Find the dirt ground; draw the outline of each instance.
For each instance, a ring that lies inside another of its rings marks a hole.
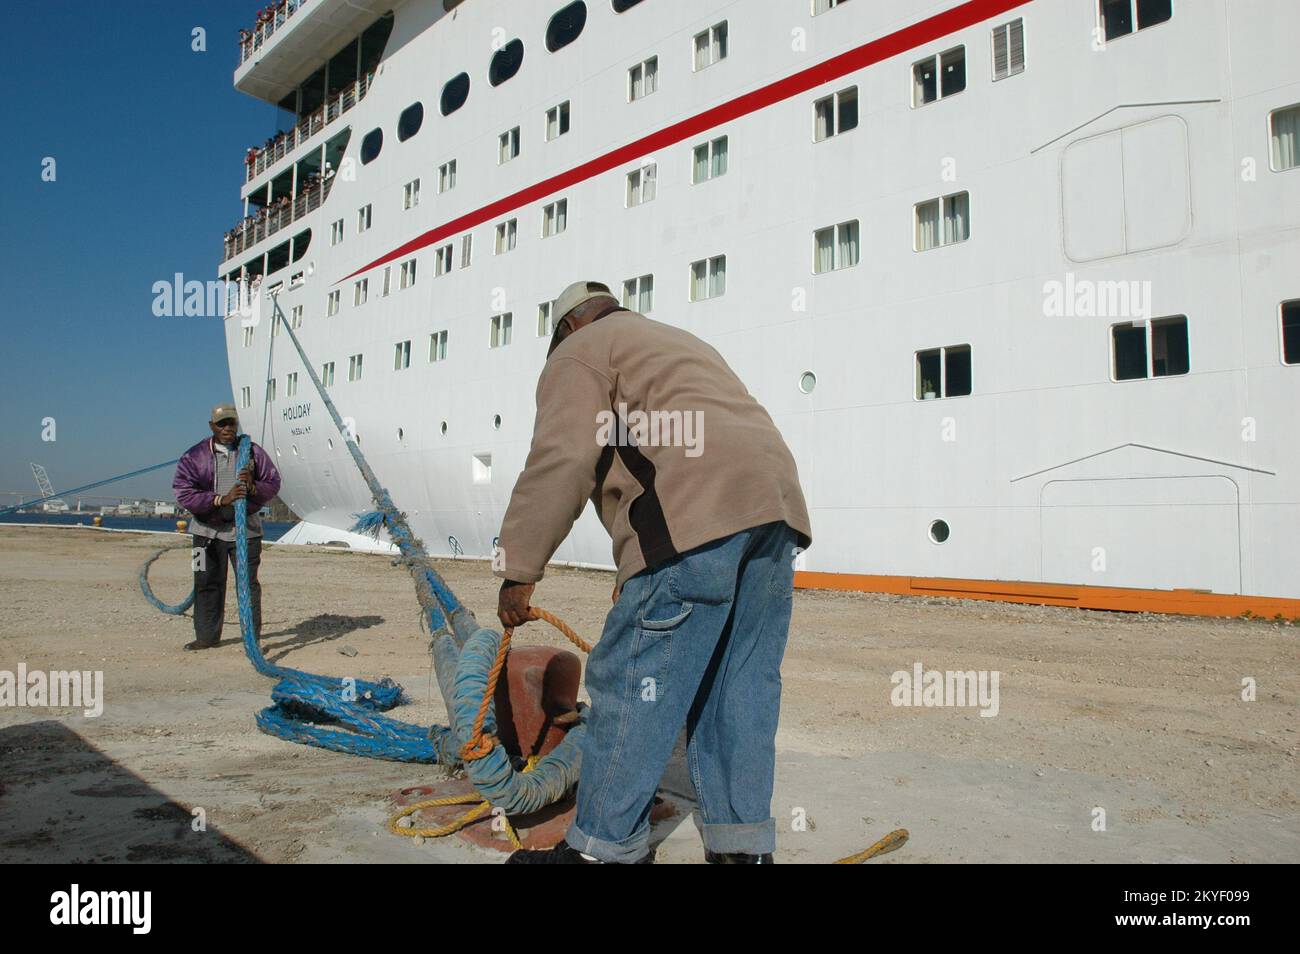
[[[774,814],[778,827],[778,861],[824,863],[860,850],[893,828],[908,828],[911,841],[879,862],[1299,862],[1300,628],[1289,623],[1131,615],[950,600],[798,591],[785,667]],[[257,732],[253,714],[269,702],[270,681],[256,674],[242,654],[231,597],[222,647],[197,655],[180,651],[192,635],[191,617],[168,617],[147,604],[136,587],[139,566],[152,549],[187,539],[64,528],[0,528],[0,670],[103,670],[104,714],[92,719],[75,709],[0,707],[0,861],[497,862],[505,855],[452,838],[417,844],[385,830],[393,790],[441,779],[441,769],[363,759],[290,744]],[[392,714],[413,723],[445,722],[409,577],[384,557],[320,548],[269,546],[262,563],[267,658],[312,672],[398,679],[412,701]],[[923,669],[1000,672],[998,715],[983,718],[975,707],[896,707],[891,673]],[[598,637],[612,582],[609,573],[555,569],[539,587],[534,602],[560,615],[590,640]],[[484,563],[446,561],[439,570],[483,622],[493,619],[496,586]],[[681,817],[655,829],[660,863],[699,863],[703,856],[693,824]],[[187,551],[161,558],[150,577],[160,597],[176,601],[189,587]],[[562,645],[559,635],[538,623],[520,630],[517,641]],[[665,792],[690,800],[678,765],[665,777]],[[1244,678],[1255,681],[1255,700],[1242,700]],[[199,808],[206,829],[193,831]]]

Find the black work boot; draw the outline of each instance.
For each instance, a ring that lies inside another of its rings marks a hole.
[[[566,842],[562,842],[550,849],[532,850],[523,849],[514,851],[504,863],[508,864],[601,864],[599,860],[590,860]],[[651,864],[654,860],[654,852],[650,851],[634,864]]]
[[[719,853],[706,850],[706,861],[711,864],[774,864],[773,854],[769,853],[760,855],[739,853]]]

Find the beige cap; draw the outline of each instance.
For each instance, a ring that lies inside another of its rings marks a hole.
[[[234,405],[226,404],[221,404],[213,407],[210,418],[210,422],[214,424],[226,419],[233,419],[238,420],[237,410]]]
[[[604,297],[615,298],[609,287],[600,282],[590,281],[581,281],[568,285],[556,300],[553,312],[554,321],[558,324],[559,321],[580,305],[595,298]]]

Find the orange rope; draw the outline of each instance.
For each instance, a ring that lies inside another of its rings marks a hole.
[[[474,761],[487,756],[499,742],[492,734],[483,732],[488,711],[494,697],[497,684],[505,663],[515,627],[507,627],[504,631],[497,655],[489,672],[487,686],[473,725],[470,737],[462,747],[460,754],[463,761]],[[529,619],[547,621],[583,651],[589,653],[592,647],[561,619],[546,611],[535,607],[528,607]]]

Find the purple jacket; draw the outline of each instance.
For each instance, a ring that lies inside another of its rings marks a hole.
[[[173,482],[175,501],[201,519],[214,511],[215,481],[215,463],[212,439],[208,438],[191,447],[179,460]],[[248,497],[249,513],[254,513],[277,495],[281,485],[281,476],[269,457],[259,445],[250,442],[250,459],[255,492]]]

